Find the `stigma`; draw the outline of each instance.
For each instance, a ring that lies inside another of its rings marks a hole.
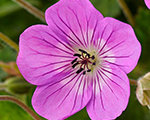
[[[87,73],[91,72],[93,69],[93,68],[96,64],[96,59],[95,55],[92,55],[86,51],[81,49],[78,49],[79,52],[74,54],[73,56],[77,57],[71,62],[73,70],[76,66],[77,67],[80,68],[75,72],[78,74],[82,72],[83,76],[84,75]]]

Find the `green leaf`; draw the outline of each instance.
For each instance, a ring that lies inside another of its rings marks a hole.
[[[0,120],[33,120],[31,116],[20,107],[14,103],[7,101],[0,101]]]
[[[15,61],[17,56],[17,55],[16,51],[11,48],[7,45],[5,43],[1,42],[1,39],[0,41],[0,47],[1,45],[0,50],[0,61],[7,62],[11,61]]]
[[[84,109],[75,114],[65,120],[90,120],[90,119],[87,113],[86,108],[84,108]]]
[[[150,61],[149,63],[150,57],[149,53],[150,49],[150,46],[149,48],[150,44],[150,10],[146,9],[148,8],[142,8],[142,7],[138,9],[138,13],[135,18],[136,22],[136,24],[135,28],[134,28],[138,39],[141,43],[142,47],[142,53],[140,58],[140,62],[139,63],[143,65],[142,67],[147,71],[149,71]]]
[[[13,5],[12,2],[8,2],[8,3],[3,5],[3,6],[0,7],[0,17],[3,17],[9,14],[11,14],[11,13],[16,11],[20,9],[20,7],[14,3]]]
[[[120,12],[121,11],[119,6],[117,2],[115,1],[117,0],[91,0],[91,1],[96,8],[97,9],[105,16],[114,17],[116,17]]]

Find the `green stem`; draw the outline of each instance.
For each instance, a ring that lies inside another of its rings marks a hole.
[[[125,4],[124,0],[117,0],[118,3],[123,12],[127,19],[129,23],[133,26],[135,25],[135,22],[132,14],[126,3]]]
[[[33,112],[30,108],[18,99],[14,97],[6,95],[0,95],[0,101],[10,101],[17,104],[18,105],[28,113],[31,115],[34,120],[41,120],[38,116],[38,115]]]
[[[133,85],[137,86],[137,81],[132,79],[129,79],[131,85]]]
[[[41,21],[45,22],[45,17],[44,13],[32,5],[26,1],[22,0],[12,0],[18,4],[30,13],[41,20]]]
[[[19,49],[18,45],[5,35],[4,34],[0,32],[0,39],[4,41],[6,43],[11,47],[17,51],[18,53]]]

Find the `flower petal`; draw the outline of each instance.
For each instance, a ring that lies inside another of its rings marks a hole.
[[[71,72],[72,71],[71,66],[71,62],[74,58],[73,57],[73,51],[71,46],[69,46],[68,41],[64,39],[62,40],[50,30],[48,26],[42,25],[36,25],[31,27],[30,27],[23,32],[20,37],[19,48],[20,46],[20,51],[17,60],[17,64],[19,68],[20,71],[26,80],[32,84],[38,85],[42,85],[48,83],[49,83],[54,80],[56,81],[56,75],[59,76],[65,75]],[[58,80],[61,77],[57,77]]]
[[[131,26],[127,24],[111,18],[106,17],[101,21],[100,21],[95,33],[94,42],[93,42],[95,46],[100,49],[99,52],[100,58],[105,62],[117,65],[118,66],[126,73],[128,73],[132,71],[136,65],[140,56],[141,50],[141,46],[135,35],[135,34]]]
[[[60,1],[46,10],[46,20],[48,24],[54,32],[60,35],[66,35],[67,38],[77,46],[81,47],[86,46],[89,44],[89,39],[91,39],[94,29],[96,26],[98,21],[99,21],[104,18],[103,17],[102,14],[93,7],[89,0],[60,0]]]
[[[37,87],[32,99],[32,103],[33,107],[38,114],[48,119],[55,120],[61,120],[66,118],[77,112],[86,106],[86,105],[91,98],[92,88],[92,86],[89,78],[81,74],[70,74],[68,75],[63,77],[61,80],[48,85],[40,86]]]
[[[150,9],[150,0],[144,0],[147,7]]]
[[[105,120],[114,119],[120,115],[121,115],[122,111],[125,110],[125,109],[127,105],[130,93],[130,90],[129,81],[125,73],[115,65],[105,65],[99,70],[97,75],[95,75],[95,78],[93,84],[93,93],[92,98],[88,104],[87,105],[87,111],[91,119],[96,120]]]

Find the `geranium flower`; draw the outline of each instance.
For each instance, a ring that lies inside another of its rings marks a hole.
[[[141,47],[137,39],[131,26],[127,24],[109,17],[103,18],[102,14],[93,7],[89,0],[61,0],[46,10],[46,21],[48,25],[34,25],[28,28],[21,34],[19,43],[20,51],[17,60],[17,64],[22,74],[27,81],[37,86],[32,99],[32,103],[33,107],[38,114],[48,119],[55,120],[59,120],[64,119],[83,109],[85,105],[89,116],[92,120],[101,120],[114,119],[120,115],[125,109],[128,103],[130,92],[129,81],[126,74],[133,70],[136,65],[140,55]]]
[[[145,3],[148,8],[150,9],[150,0],[144,0]]]

